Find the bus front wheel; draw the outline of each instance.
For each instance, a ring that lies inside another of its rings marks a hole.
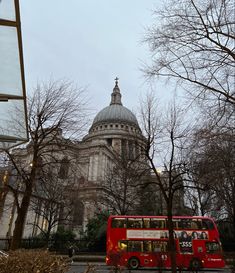
[[[129,259],[128,264],[130,269],[137,269],[138,268],[140,263],[138,259],[139,258],[133,257]]]
[[[198,259],[192,259],[190,263],[190,269],[194,270],[198,270],[201,269],[202,265],[200,260]]]

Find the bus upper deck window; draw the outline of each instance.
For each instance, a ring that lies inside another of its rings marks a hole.
[[[111,227],[114,228],[125,228],[126,226],[126,219],[117,218],[113,218],[112,220]]]
[[[127,225],[128,228],[143,228],[143,223],[142,218],[128,218]]]
[[[202,229],[202,220],[199,220],[195,221],[197,224],[198,229]]]
[[[150,226],[152,228],[166,228],[166,224],[165,219],[151,219]]]
[[[178,222],[178,227],[182,229],[191,229],[191,221],[192,223],[191,219],[179,219]]]
[[[143,221],[144,228],[150,228],[150,218],[144,218]]]
[[[192,220],[191,224],[191,228],[195,230],[196,229],[200,229],[199,222],[199,221]]]
[[[203,219],[202,222],[202,229],[206,229],[213,230],[214,229],[214,225],[212,221],[209,219]]]
[[[173,220],[173,225],[174,229],[177,229],[178,227],[178,220],[174,219]]]

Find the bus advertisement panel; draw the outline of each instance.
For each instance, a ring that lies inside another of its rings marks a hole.
[[[139,267],[158,267],[171,268],[170,256],[168,250],[168,241],[169,233],[167,227],[167,217],[161,216],[110,216],[108,220],[107,235],[107,250],[106,263],[109,265],[123,266],[135,269]],[[225,266],[220,243],[218,230],[213,220],[207,217],[194,217],[178,216],[173,218],[176,255],[177,266],[181,268],[221,268]]]

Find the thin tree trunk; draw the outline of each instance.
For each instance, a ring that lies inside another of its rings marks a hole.
[[[234,210],[233,217],[233,236],[235,240],[235,206],[234,208],[233,212]]]
[[[168,204],[167,208],[168,212],[168,221],[169,239],[169,250],[170,254],[171,264],[172,273],[177,273],[176,257],[176,253],[175,242],[173,231],[172,211],[171,205],[172,204]]]
[[[33,189],[33,185],[35,180],[36,175],[37,161],[37,154],[38,150],[36,149],[35,148],[33,160],[34,164],[31,170],[30,177],[26,182],[25,185],[25,191],[23,195],[22,201],[20,206],[17,210],[17,216],[13,233],[13,237],[11,243],[10,249],[13,250],[20,248],[22,238],[24,229],[25,222],[27,215],[28,210]]]
[[[29,205],[32,192],[32,185],[31,185],[24,194],[21,205],[20,209],[18,209],[17,217],[15,222],[15,226],[14,228],[13,237],[11,243],[10,249],[13,250],[20,248],[21,240],[22,239],[25,222],[27,215]]]

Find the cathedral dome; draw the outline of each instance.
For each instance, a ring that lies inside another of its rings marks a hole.
[[[99,112],[94,119],[92,126],[103,123],[117,122],[120,123],[120,122],[125,123],[139,127],[138,122],[134,114],[128,109],[122,105],[121,99],[121,95],[120,90],[118,84],[118,79],[116,79],[116,81],[115,86],[111,95],[111,101],[110,105],[106,107]]]
[[[106,107],[99,112],[96,116],[93,122],[93,125],[100,123],[107,122],[119,122],[130,123],[134,125],[138,126],[138,124],[137,120],[135,116],[130,110],[125,107],[121,105],[115,104],[109,105],[111,106]]]

